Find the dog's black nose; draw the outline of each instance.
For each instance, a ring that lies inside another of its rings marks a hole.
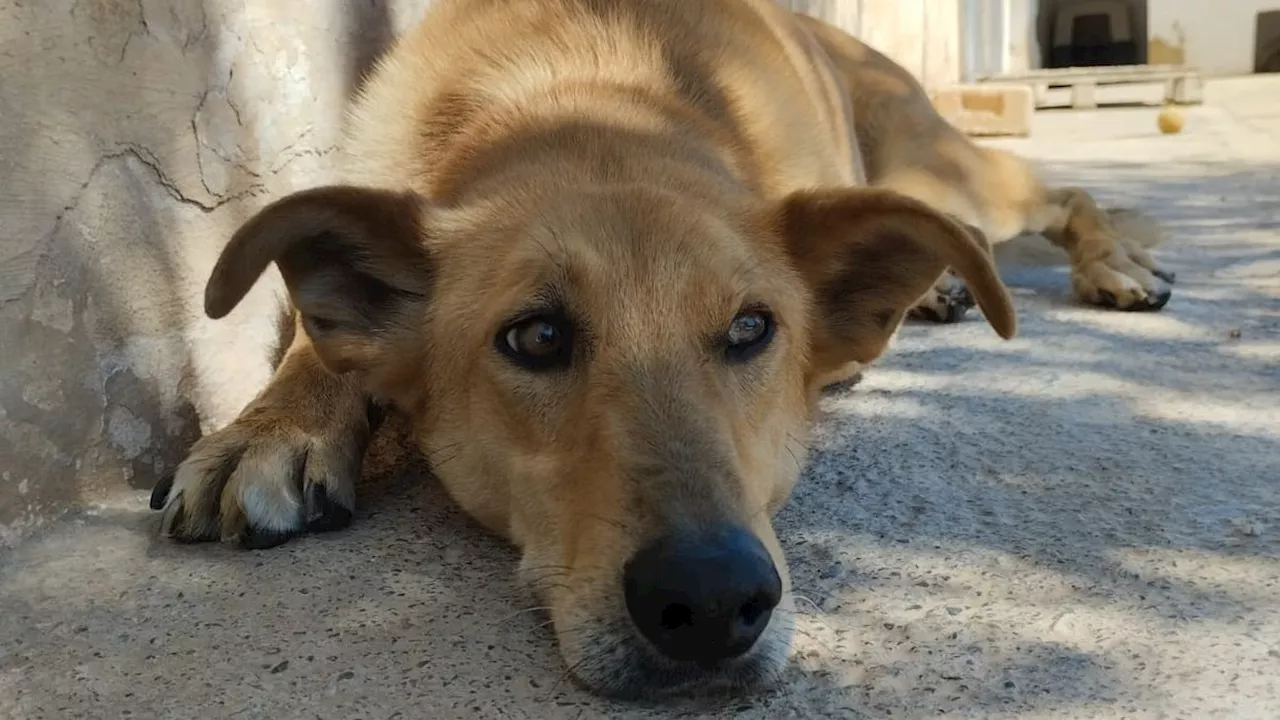
[[[773,610],[781,599],[782,582],[770,556],[760,541],[744,528],[730,526],[696,534],[664,537],[639,551],[628,563],[624,571],[625,597],[628,610],[638,630],[668,658],[706,664],[739,656],[749,650],[768,624]]]

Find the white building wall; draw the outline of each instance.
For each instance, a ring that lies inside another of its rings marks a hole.
[[[1148,63],[1184,65],[1196,68],[1206,76],[1244,74],[1254,72],[1258,43],[1256,36],[1257,15],[1265,11],[1280,11],[1280,0],[1145,0],[1146,13],[1136,12],[1137,29],[1146,33]],[[994,66],[1005,73],[1042,67],[1043,28],[1037,28],[1042,10],[1072,0],[964,0],[966,17],[975,16],[979,8],[995,5],[1004,7],[1009,16],[1009,33],[1003,40],[1007,48],[1003,62]],[[979,43],[978,57],[989,57],[991,43],[999,40],[988,30],[986,34],[966,28],[962,34],[965,43]],[[1280,32],[1262,38],[1262,47],[1280,49]],[[989,61],[964,67],[982,71],[993,67]],[[966,58],[974,54],[962,43]],[[1126,0],[1140,5],[1143,0]]]
[[[858,37],[902,65],[927,87],[937,87],[955,84],[961,77],[962,62],[961,24],[961,0],[776,0],[784,7],[825,20]]]
[[[1044,28],[1040,27],[1040,9],[1073,0],[777,0],[785,6],[828,20],[890,55],[929,86],[934,87],[1004,73],[1041,68]],[[1253,73],[1256,53],[1255,25],[1259,11],[1280,10],[1280,0],[1146,0],[1146,14],[1137,12],[1135,31],[1144,31],[1147,39],[1147,61],[1156,64],[1184,64],[1196,68],[1206,75]],[[1139,5],[1145,0],[1125,0]]]
[[[1255,28],[1259,11],[1280,10],[1280,0],[1148,0],[1149,27],[1148,40],[1150,63],[1184,63],[1199,70],[1206,75],[1227,75],[1253,73],[1255,60]]]

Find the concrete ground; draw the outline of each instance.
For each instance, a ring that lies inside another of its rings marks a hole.
[[[16,718],[398,718],[885,717],[1280,717],[1280,77],[1213,82],[1205,106],[1189,109],[1182,135],[1158,136],[1154,108],[1041,113],[1032,139],[1000,143],[1045,161],[1055,179],[1092,188],[1107,202],[1142,208],[1169,224],[1171,239],[1162,256],[1179,277],[1173,300],[1160,314],[1117,314],[1075,306],[1062,268],[1011,266],[1005,273],[1019,303],[1021,336],[1004,344],[976,316],[957,326],[907,326],[892,353],[858,386],[830,399],[812,469],[779,519],[803,613],[794,664],[780,689],[723,705],[644,708],[609,705],[572,687],[532,601],[512,583],[513,553],[469,524],[422,474],[406,471],[383,478],[381,493],[368,493],[352,529],[251,554],[215,546],[177,547],[159,543],[142,493],[111,499],[61,524],[0,559],[0,716]]]

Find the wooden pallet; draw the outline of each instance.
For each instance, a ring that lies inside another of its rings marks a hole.
[[[1049,89],[1069,88],[1071,92],[1069,106],[1078,109],[1090,109],[1098,107],[1097,88],[1101,86],[1148,86],[1161,82],[1165,88],[1164,98],[1166,102],[1185,105],[1200,104],[1203,100],[1203,83],[1198,71],[1173,65],[1133,65],[1129,66],[1075,67],[1004,74],[979,78],[978,83],[1030,85],[1033,89],[1033,95],[1036,108],[1058,106],[1049,96]],[[1133,102],[1129,99],[1117,102]]]

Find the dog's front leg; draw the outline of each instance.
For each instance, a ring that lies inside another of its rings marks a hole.
[[[324,368],[307,334],[299,330],[268,385],[230,425],[199,440],[173,477],[155,487],[151,500],[152,508],[163,509],[161,533],[178,541],[234,540],[252,548],[271,547],[301,533],[337,529],[349,524],[354,506],[354,486],[375,421],[369,400],[351,375],[335,375]]]
[[[955,323],[961,321],[969,309],[973,308],[976,302],[971,293],[960,278],[949,271],[939,277],[934,286],[921,297],[909,312],[909,316],[937,323]]]

